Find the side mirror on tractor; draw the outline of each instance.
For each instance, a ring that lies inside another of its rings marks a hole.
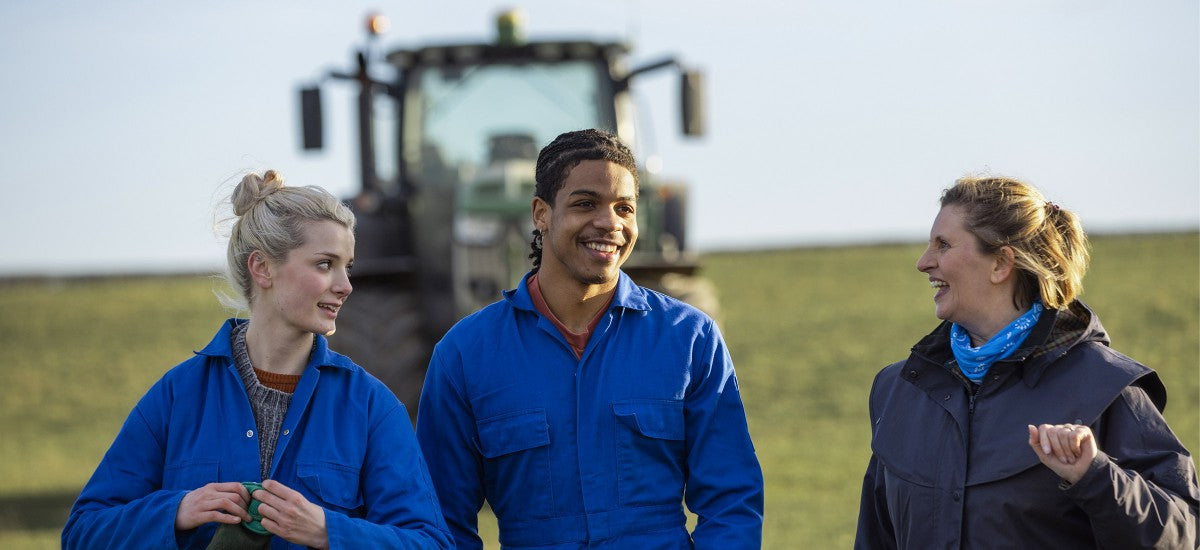
[[[320,94],[320,88],[316,87],[300,89],[300,99],[303,145],[303,150],[320,150],[323,146],[323,119]]]
[[[681,113],[682,133],[688,136],[702,136],[706,130],[705,102],[703,86],[703,73],[696,71],[681,71],[680,100]]]

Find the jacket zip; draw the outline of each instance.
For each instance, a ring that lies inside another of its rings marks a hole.
[[[954,361],[951,361],[946,364],[946,368],[963,384],[968,393],[968,415],[966,425],[966,454],[969,470],[969,458],[971,454],[973,423],[973,418],[977,396],[982,383],[978,384],[974,384],[964,376],[954,363]]]
[[[966,420],[965,452],[964,457],[963,485],[961,489],[964,506],[966,498],[966,477],[970,469],[973,439],[972,435],[973,429],[973,418],[977,396],[982,383],[974,384],[964,376],[953,359],[944,365],[964,386],[968,393],[968,416]],[[960,548],[963,547],[966,536],[961,530],[965,528],[965,516],[960,527]]]

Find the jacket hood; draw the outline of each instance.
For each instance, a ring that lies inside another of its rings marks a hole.
[[[1063,310],[1045,309],[1024,343],[1009,357],[996,363],[992,369],[1019,369],[1023,382],[1030,387],[1035,387],[1053,364],[1077,347],[1091,343],[1110,348],[1110,339],[1099,318],[1086,304],[1076,299]],[[910,349],[914,355],[946,367],[954,357],[949,344],[951,323],[944,321]],[[1166,406],[1166,390],[1156,375],[1142,377],[1135,383],[1144,389],[1161,412]]]
[[[1032,355],[1040,355],[1052,350],[1060,348],[1064,351],[1082,342],[1093,341],[1108,346],[1110,340],[1098,317],[1083,301],[1075,300],[1065,310],[1045,309],[1031,331],[1030,335],[1013,355],[1023,359]],[[944,321],[912,347],[911,351],[930,356],[940,355],[938,348],[946,347],[945,352],[949,352],[949,345],[951,322]]]
[[[1110,340],[1097,315],[1081,301],[1075,300],[1064,310],[1046,309],[1041,315],[1024,342],[1009,358],[997,363],[996,367],[1004,368],[1003,364],[1023,364],[1025,381],[1031,386],[1036,385],[1047,367],[1074,347],[1087,342],[1094,342],[1108,347]],[[954,359],[949,342],[952,322],[944,321],[910,349],[913,353],[930,361],[943,365]]]

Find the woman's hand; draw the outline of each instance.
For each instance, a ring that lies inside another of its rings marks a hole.
[[[1094,436],[1089,427],[1072,424],[1063,424],[1055,425],[1043,424],[1037,427],[1028,425],[1029,438],[1028,443],[1043,464],[1052,470],[1061,478],[1072,484],[1076,483],[1087,471],[1092,460],[1099,452]]]
[[[233,482],[211,483],[187,493],[180,502],[175,521],[175,529],[183,531],[189,530],[209,522],[235,524],[252,520],[247,510],[251,497],[241,483]]]
[[[274,480],[267,480],[262,483],[263,490],[255,491],[252,497],[260,501],[258,511],[262,516],[262,524],[268,531],[293,543],[315,548],[325,548],[329,547],[324,508],[310,502],[301,494]]]

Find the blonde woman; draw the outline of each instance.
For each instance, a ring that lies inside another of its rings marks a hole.
[[[228,245],[229,280],[249,306],[249,319],[226,320],[208,346],[165,374],[137,404],[73,507],[62,535],[63,548],[214,547],[239,542],[258,546],[332,548],[359,547],[448,548],[452,546],[405,408],[386,387],[349,359],[329,349],[324,335],[335,331],[338,310],[353,292],[348,275],[354,259],[354,215],[334,197],[318,187],[286,187],[277,172],[246,175],[230,197],[237,218]]]
[[[1112,349],[1097,315],[1077,298],[1089,259],[1086,239],[1076,215],[1048,201],[1033,187],[1012,179],[968,177],[944,192],[927,248],[917,262],[917,269],[928,276],[940,325],[912,348],[909,358],[885,368],[876,377],[870,396],[873,453],[863,484],[856,548],[1192,548],[1196,546],[1198,489],[1194,462],[1161,416],[1167,392],[1155,372]]]

